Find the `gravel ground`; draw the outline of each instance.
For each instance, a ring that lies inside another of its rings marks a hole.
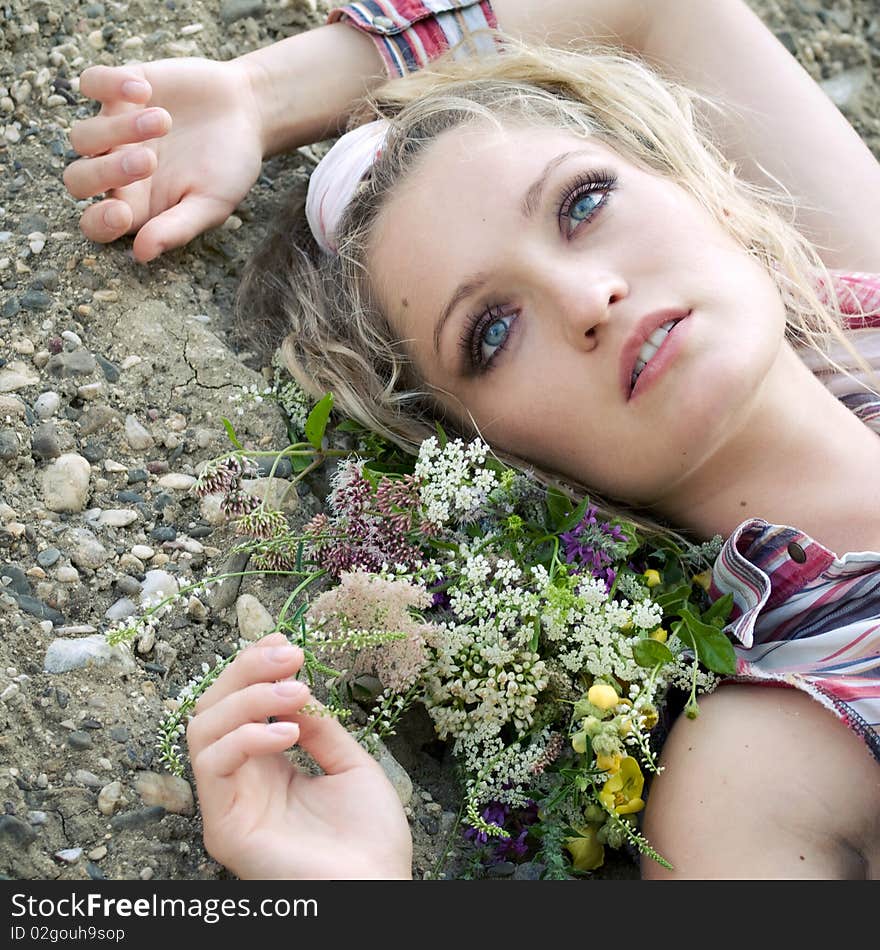
[[[324,21],[308,0],[233,0],[175,3],[7,0],[0,14],[0,583],[0,875],[22,879],[218,879],[229,874],[205,854],[190,783],[165,776],[155,753],[156,728],[184,684],[206,663],[227,654],[251,631],[246,593],[274,614],[287,594],[281,585],[253,580],[168,618],[155,638],[143,638],[133,649],[109,651],[101,635],[114,616],[124,616],[152,589],[199,580],[207,566],[221,572],[232,535],[211,504],[201,504],[188,491],[199,464],[229,448],[220,419],[230,416],[242,441],[250,448],[284,447],[285,425],[277,406],[251,395],[266,385],[268,370],[232,336],[232,299],[241,268],[286,188],[306,173],[308,165],[299,154],[272,159],[251,194],[224,226],[145,267],[134,263],[126,241],[103,248],[82,238],[77,223],[82,206],[64,190],[60,174],[71,157],[67,130],[93,108],[76,93],[76,78],[87,65],[185,55],[227,59]],[[839,105],[866,142],[880,157],[880,89],[873,79],[880,63],[880,29],[875,0],[752,0],[754,8]],[[417,878],[436,872],[457,808],[449,767],[423,719],[414,716],[392,750],[407,772],[399,777],[413,826]],[[290,506],[294,525],[320,510],[320,490],[303,487]],[[624,861],[606,868],[606,876],[637,876],[635,867]],[[454,875],[458,853],[446,867]]]

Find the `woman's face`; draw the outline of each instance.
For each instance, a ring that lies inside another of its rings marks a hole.
[[[466,421],[469,410],[487,442],[630,503],[651,505],[688,482],[757,411],[760,388],[783,344],[785,319],[783,304],[771,278],[683,188],[628,161],[598,141],[543,127],[507,127],[501,131],[483,125],[455,128],[436,139],[413,174],[382,210],[375,230],[370,261],[375,291],[428,386],[438,388],[437,400],[457,418]],[[662,330],[653,340],[664,344],[656,359],[640,347],[655,326],[681,319],[667,340]],[[631,376],[637,355],[651,359],[631,393]]]

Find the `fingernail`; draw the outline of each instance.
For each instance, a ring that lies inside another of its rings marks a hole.
[[[283,722],[276,722],[268,723],[266,727],[268,730],[281,735],[288,736],[292,739],[298,735],[299,731],[299,727],[297,723]]]
[[[296,656],[296,650],[291,646],[271,647],[268,652],[268,659],[273,662],[279,663],[290,662]]]
[[[106,226],[114,230],[117,230],[126,226],[128,220],[128,216],[123,208],[116,206],[112,206],[105,211],[103,215],[103,219]]]
[[[124,155],[121,162],[124,173],[130,175],[138,175],[143,174],[149,170],[149,157],[143,152],[139,151]]]
[[[301,692],[303,687],[299,682],[287,680],[289,681],[281,681],[273,684],[273,690],[277,695],[289,698]]]
[[[164,124],[164,118],[161,113],[153,111],[148,111],[141,114],[135,121],[136,127],[141,134],[157,134],[162,131]]]
[[[124,96],[134,98],[141,98],[145,93],[149,91],[149,87],[147,83],[137,80],[128,80],[122,83],[121,89]]]

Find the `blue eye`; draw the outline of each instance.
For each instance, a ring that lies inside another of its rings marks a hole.
[[[588,193],[579,198],[570,208],[568,214],[574,219],[580,221],[588,220],[602,202],[596,194]]]
[[[481,349],[481,354],[485,362],[489,361],[497,350],[503,346],[509,334],[511,317],[502,317],[494,320],[480,333]],[[486,348],[490,348],[488,353]]]

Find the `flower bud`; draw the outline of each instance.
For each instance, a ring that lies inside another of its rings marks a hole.
[[[611,755],[597,755],[596,761],[596,765],[598,769],[614,774],[619,771],[622,758],[619,752]]]
[[[571,741],[572,747],[575,752],[582,754],[584,754],[586,750],[586,734],[584,731],[580,731],[572,736]]]
[[[608,684],[595,684],[588,690],[588,699],[593,705],[602,710],[607,710],[611,709],[619,703],[620,699],[615,689]]]
[[[712,575],[712,569],[707,569],[706,571],[694,576],[692,580],[700,585],[708,592],[711,583]]]
[[[653,569],[650,569],[644,572],[644,576],[648,587],[652,588],[658,585],[662,582],[661,576],[657,570]]]
[[[660,627],[649,633],[649,638],[661,643],[666,643],[668,638],[668,633],[664,628]]]

